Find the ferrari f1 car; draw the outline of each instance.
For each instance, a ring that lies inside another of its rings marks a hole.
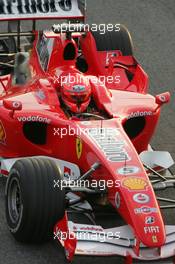
[[[0,33],[0,134],[1,176],[7,177],[5,196],[7,225],[17,241],[28,243],[45,241],[54,237],[64,246],[66,258],[71,261],[75,254],[103,256],[118,255],[125,257],[128,264],[134,259],[152,261],[175,256],[175,227],[164,224],[161,208],[174,208],[175,200],[157,197],[155,191],[175,187],[175,178],[169,173],[169,168],[174,163],[169,152],[153,151],[149,145],[157,125],[162,105],[169,102],[171,95],[167,92],[154,96],[148,94],[148,77],[133,55],[133,48],[130,34],[124,25],[115,26],[104,34],[99,31],[90,30],[84,20],[85,2],[76,0],[62,1],[27,1],[25,5],[20,1],[2,1],[0,3],[1,21],[9,20],[8,33]],[[57,24],[48,30],[36,30],[36,19],[67,19],[69,23]],[[29,32],[23,31],[20,25],[20,20],[33,19],[33,30]],[[162,200],[170,203],[170,205],[160,206]],[[117,226],[118,218],[121,224]]]

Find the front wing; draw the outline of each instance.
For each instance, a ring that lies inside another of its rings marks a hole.
[[[75,237],[77,241],[76,245],[75,254],[80,255],[106,256],[116,255],[126,257],[131,257],[131,259],[135,259],[151,261],[155,260],[164,259],[171,257],[175,255],[175,226],[171,225],[166,225],[166,243],[160,248],[148,248],[141,244],[138,256],[134,251],[135,239],[131,229],[128,225],[108,229],[104,229],[100,226],[89,225],[79,224],[69,221],[68,223],[69,233],[74,234],[71,239]],[[61,237],[55,234],[55,238],[57,238],[61,243],[64,247],[64,242]]]

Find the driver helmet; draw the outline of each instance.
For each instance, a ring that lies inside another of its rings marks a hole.
[[[77,74],[74,76],[76,81],[78,76],[80,80],[73,83],[69,82],[63,84],[61,90],[61,96],[62,100],[69,110],[74,113],[81,113],[85,112],[90,102],[91,98],[91,93],[92,93],[90,84],[89,83],[82,75],[77,76]]]

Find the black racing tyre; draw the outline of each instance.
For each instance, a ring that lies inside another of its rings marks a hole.
[[[17,161],[12,168],[6,184],[5,196],[6,216],[7,221],[10,231],[17,241],[25,243],[35,243],[44,242],[52,238],[53,238],[53,230],[56,222],[63,218],[65,211],[65,192],[62,188],[54,187],[54,181],[59,182],[61,181],[61,174],[59,169],[53,161],[43,158],[37,158],[27,158]]]
[[[98,52],[99,51],[106,51],[119,50],[121,51],[123,56],[126,56],[133,55],[133,45],[132,41],[131,36],[128,30],[125,26],[120,24],[120,30],[118,31],[112,30],[114,31],[106,31],[106,33],[104,34],[100,34],[100,31],[92,31],[92,33],[95,39]]]

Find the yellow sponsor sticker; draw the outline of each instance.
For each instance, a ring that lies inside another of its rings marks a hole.
[[[131,177],[129,178],[128,178],[124,180],[123,179],[122,185],[126,188],[131,191],[139,191],[146,190],[146,189],[148,186],[148,184],[146,180],[139,178],[135,177]]]
[[[152,239],[153,243],[158,243],[158,241],[157,236],[152,236]]]
[[[4,143],[6,138],[6,136],[4,128],[2,123],[0,120],[0,143]]]
[[[82,154],[83,146],[81,138],[77,137],[76,140],[76,150],[77,158],[80,159]]]

